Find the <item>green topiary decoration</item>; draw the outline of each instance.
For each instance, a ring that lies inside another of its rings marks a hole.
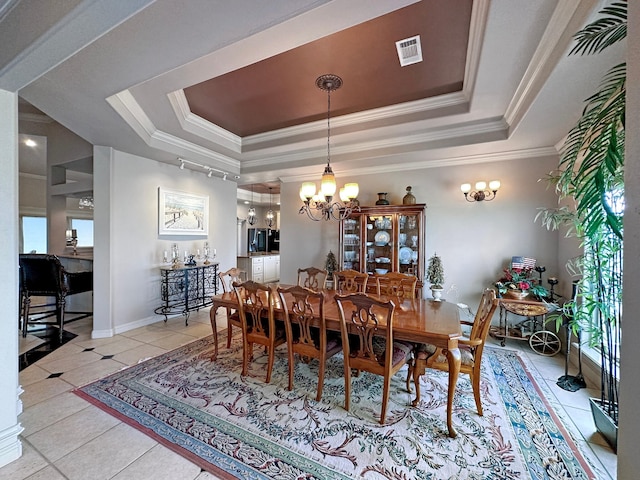
[[[432,289],[442,289],[444,281],[444,273],[442,261],[438,255],[434,253],[434,255],[428,259],[428,266],[426,275]]]
[[[338,270],[338,266],[336,258],[333,252],[332,253],[331,249],[327,255],[325,263],[325,270],[327,271],[328,277],[329,278],[333,278],[333,276],[334,272]]]

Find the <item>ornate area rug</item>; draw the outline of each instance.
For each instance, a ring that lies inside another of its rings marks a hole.
[[[486,349],[483,364],[482,391],[484,418],[477,415],[468,376],[461,374],[455,399],[454,423],[458,433],[455,439],[448,438],[446,428],[447,373],[428,370],[422,381],[422,401],[416,409],[409,406],[414,394],[405,391],[406,366],[393,380],[386,425],[378,425],[382,384],[381,377],[365,373],[353,378],[351,413],[344,410],[344,388],[342,356],[338,355],[329,360],[322,401],[316,403],[317,362],[296,364],[294,391],[288,391],[286,347],[278,349],[271,384],[264,384],[266,359],[258,347],[248,377],[241,377],[241,342],[233,341],[231,349],[221,348],[216,362],[210,360],[213,351],[212,338],[208,337],[126,369],[76,390],[77,394],[140,430],[221,478],[264,479],[480,479],[577,479],[596,478],[569,435],[549,406],[516,353],[506,349]]]

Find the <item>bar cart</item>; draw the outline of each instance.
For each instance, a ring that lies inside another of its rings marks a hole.
[[[505,347],[506,339],[528,341],[531,349],[542,356],[553,356],[561,351],[561,339],[552,331],[546,329],[547,320],[546,315],[558,309],[557,304],[533,300],[519,300],[505,297],[499,299],[499,326],[491,327],[490,334],[493,338],[501,340],[501,346]]]

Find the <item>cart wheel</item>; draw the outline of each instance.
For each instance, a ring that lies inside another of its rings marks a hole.
[[[529,338],[529,343],[532,350],[541,355],[548,356],[556,355],[561,349],[561,342],[558,336],[554,332],[544,330],[533,333]]]

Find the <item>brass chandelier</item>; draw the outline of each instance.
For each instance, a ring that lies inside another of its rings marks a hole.
[[[345,219],[355,211],[361,211],[357,199],[359,188],[358,183],[347,183],[339,192],[340,201],[333,201],[337,188],[335,177],[330,164],[330,104],[331,92],[336,90],[342,86],[342,80],[338,75],[326,74],[316,78],[316,86],[327,92],[327,163],[322,176],[320,190],[316,195],[316,184],[312,182],[304,182],[301,186],[299,194],[303,203],[298,214],[306,213],[309,218],[314,221],[335,219],[340,221]]]

